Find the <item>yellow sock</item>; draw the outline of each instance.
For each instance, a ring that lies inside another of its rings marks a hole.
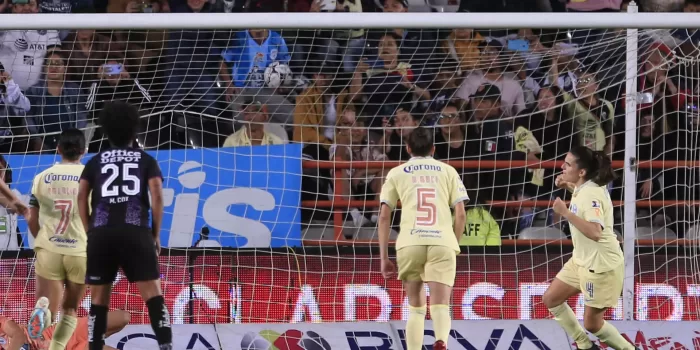
[[[63,315],[61,319],[55,329],[50,345],[49,350],[64,350],[67,344],[74,332],[77,326],[77,319],[75,316]]]
[[[418,307],[409,306],[409,313],[406,328],[406,338],[407,350],[419,350],[423,348],[424,332],[426,310],[426,306]]]
[[[588,349],[592,348],[593,344],[588,337],[587,333],[579,323],[573,311],[567,303],[562,304],[549,309],[555,319],[565,331],[577,344],[578,349]]]
[[[441,340],[447,345],[448,338],[451,327],[451,319],[449,307],[448,305],[440,304],[430,305],[431,318],[433,322],[433,328],[435,335],[436,341]]]
[[[595,336],[612,348],[616,350],[635,350],[635,346],[627,341],[614,326],[605,321],[604,322],[602,327],[597,333],[596,331]]]

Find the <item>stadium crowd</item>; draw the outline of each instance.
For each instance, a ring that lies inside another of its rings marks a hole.
[[[442,30],[401,28],[388,30],[223,30],[113,31],[6,30],[0,33],[0,153],[55,152],[58,132],[71,126],[87,130],[91,152],[105,147],[94,120],[106,101],[125,100],[139,107],[143,116],[141,142],[146,147],[184,147],[189,144],[217,147],[302,143],[308,160],[408,160],[403,142],[417,125],[435,126],[437,160],[561,160],[573,144],[606,151],[615,161],[623,159],[625,122],[624,111],[626,31],[620,29],[598,30]],[[640,31],[638,90],[638,160],[697,160],[700,76],[696,33],[682,29],[671,31]],[[466,236],[462,244],[499,245],[501,237],[515,237],[522,229],[535,225],[559,225],[559,220],[545,209],[490,206],[490,201],[546,200],[566,194],[553,190],[554,169],[501,168],[494,170],[463,169],[463,176],[472,200],[468,207],[470,228],[482,233]],[[256,12],[409,12],[409,0],[336,0],[334,9],[321,0],[0,0],[0,13],[171,13]],[[326,199],[334,190],[354,199],[375,200],[388,168],[353,168],[346,171],[339,189],[328,169],[310,169],[303,183],[304,199]],[[614,0],[560,1],[516,0],[510,1],[464,0],[446,5],[470,12],[625,11],[628,1]],[[638,170],[638,198],[687,201],[700,198],[696,167]],[[695,206],[643,207],[651,224],[668,227],[681,238],[693,221]],[[293,73],[287,84],[275,88],[265,85],[265,68],[276,62],[288,65]],[[376,222],[376,208],[348,208],[348,218],[359,227]],[[622,199],[622,181],[610,185],[613,199]],[[697,0],[687,0],[682,10],[695,13],[700,5]],[[305,220],[319,219],[323,211],[307,210]]]

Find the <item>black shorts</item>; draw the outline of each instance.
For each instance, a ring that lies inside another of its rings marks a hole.
[[[160,278],[158,258],[151,230],[147,228],[130,225],[102,227],[92,229],[88,232],[87,251],[87,261],[86,284],[91,285],[99,285],[110,284],[115,280],[118,269],[121,267],[129,282],[137,282],[155,280]]]

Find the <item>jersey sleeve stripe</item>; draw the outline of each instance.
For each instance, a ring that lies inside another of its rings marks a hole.
[[[460,197],[451,204],[451,208],[454,208],[459,202],[468,201],[471,199],[466,195],[461,197]]]
[[[380,204],[385,204],[391,208],[392,210],[396,209],[392,205],[388,200],[380,200]]]

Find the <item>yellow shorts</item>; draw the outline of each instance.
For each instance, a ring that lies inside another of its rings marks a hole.
[[[70,256],[54,253],[44,249],[36,248],[35,272],[37,276],[50,280],[58,280],[62,281],[66,280],[78,284],[85,284],[86,265],[87,257]]]
[[[443,246],[408,246],[397,250],[398,279],[404,281],[413,281],[438,282],[453,287],[456,275],[456,252],[451,248]]]
[[[614,307],[618,306],[618,300],[622,293],[624,274],[624,263],[613,270],[601,273],[595,273],[586,268],[578,266],[574,263],[571,257],[557,275],[556,278],[569,285],[581,291],[584,295],[584,305],[600,309]]]

